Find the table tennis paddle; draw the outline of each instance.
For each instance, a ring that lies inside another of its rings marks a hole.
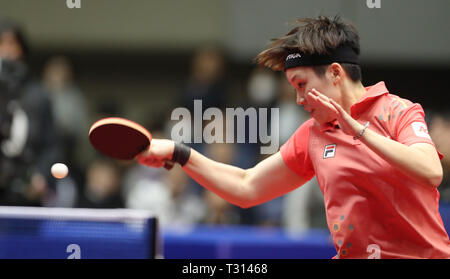
[[[115,159],[124,160],[132,160],[139,154],[147,149],[151,145],[152,136],[150,132],[142,126],[134,122],[127,119],[116,117],[108,117],[95,122],[91,127],[89,131],[89,139],[94,148],[103,154]],[[173,167],[173,162],[167,160],[164,167],[169,170]]]

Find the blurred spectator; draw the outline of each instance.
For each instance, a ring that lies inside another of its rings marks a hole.
[[[27,62],[29,53],[28,47],[21,29],[16,23],[4,21],[0,23],[0,94],[1,98],[0,119],[1,132],[0,139],[0,204],[7,205],[18,205],[39,206],[44,205],[46,200],[53,192],[55,180],[50,173],[51,165],[59,160],[58,139],[55,129],[51,104],[48,93],[40,83],[33,78],[29,71]]]
[[[248,97],[249,105],[256,108],[266,108],[273,107],[276,101],[277,93],[279,85],[278,80],[276,73],[266,68],[255,68],[251,73],[247,83]]]
[[[277,74],[270,70],[265,68],[255,68],[250,74],[247,83],[247,87],[248,107],[257,109],[258,115],[258,123],[246,123],[246,134],[248,138],[250,125],[256,125],[259,136],[259,108],[263,108],[267,109],[267,131],[271,135],[271,108],[273,108],[276,102],[277,92],[279,85]],[[249,223],[263,226],[281,226],[282,204],[284,197],[281,197],[254,207],[248,212],[242,212],[243,218],[253,218]],[[247,168],[251,167],[264,159],[267,155],[261,153],[261,143],[251,144],[247,138],[246,144],[239,144],[239,163],[236,165]]]
[[[441,161],[444,173],[444,177],[442,183],[438,188],[440,195],[441,201],[446,202],[450,202],[450,115],[449,111],[444,113],[434,113],[431,119],[430,130],[430,134],[439,151],[445,156]]]
[[[72,67],[68,59],[63,56],[56,56],[49,59],[44,69],[43,78],[44,83],[51,94],[50,96],[53,106],[53,112],[55,120],[55,124],[61,137],[63,154],[66,162],[71,165],[71,169],[79,164],[84,163],[81,156],[83,155],[82,142],[86,142],[86,138],[88,131],[88,117],[85,97],[78,87],[74,84]]]
[[[275,103],[278,83],[275,73],[267,69],[261,68],[255,68],[250,74],[246,84],[247,96],[247,101],[246,108],[255,108],[258,114],[259,114],[259,108],[267,108],[267,124],[268,134],[270,131],[271,109]],[[260,155],[260,142],[254,143],[250,143],[249,133],[250,129],[250,125],[256,125],[257,134],[259,135],[259,115],[257,118],[257,123],[251,123],[246,119],[245,127],[246,129],[245,133],[246,135],[245,143],[236,145],[238,149],[237,156],[238,156],[236,166],[243,168],[248,168],[253,166],[261,160]]]
[[[240,224],[239,208],[231,204],[223,199],[212,192],[208,190],[204,189],[203,192],[203,196],[207,209],[207,213],[205,218],[203,221],[204,223],[213,224]],[[227,164],[231,164],[236,156],[235,153],[236,152],[235,145],[230,143],[214,143],[208,145],[206,153],[209,158],[216,161]]]
[[[171,225],[192,225],[197,224],[208,214],[204,203],[198,196],[187,190],[187,182],[188,176],[182,171],[181,167],[177,165],[170,171],[166,175],[166,186],[170,191],[171,204],[167,215],[168,217],[168,223]]]
[[[194,100],[202,100],[202,109],[203,111],[210,107],[224,108],[225,104],[226,92],[224,77],[225,65],[225,59],[223,54],[219,49],[211,47],[206,47],[198,50],[194,55],[192,60],[190,72],[188,78],[183,87],[178,98],[180,107],[186,108],[190,111],[192,116],[194,116]],[[195,136],[192,132],[192,142]],[[194,132],[201,132],[203,131],[195,130]]]
[[[101,158],[95,160],[88,166],[86,174],[86,182],[79,196],[77,207],[86,208],[124,208],[124,203],[121,194],[121,174],[120,169],[116,162],[108,159]]]
[[[225,78],[226,59],[224,54],[221,49],[215,47],[209,46],[197,50],[193,55],[188,76],[174,102],[177,107],[182,107],[189,110],[192,117],[191,144],[187,143],[192,147],[200,152],[204,152],[206,147],[204,143],[195,143],[194,138],[203,138],[203,129],[207,123],[203,120],[201,129],[194,129],[194,100],[202,100],[202,112],[211,107],[222,109],[226,106],[227,96],[227,88]],[[192,179],[188,179],[189,186],[189,190],[199,194],[202,192],[202,187]],[[169,126],[174,123],[169,123]]]
[[[172,170],[168,171],[164,169],[150,169],[137,164],[135,169],[127,177],[127,182],[134,181],[132,185],[126,184],[128,189],[126,196],[126,207],[134,209],[143,209],[152,211],[159,219],[163,226],[189,226],[198,224],[206,215],[206,210],[204,204],[200,198],[186,189],[187,185],[187,177],[179,166],[174,166]]]
[[[211,47],[203,48],[198,50],[193,57],[189,76],[181,92],[180,98],[182,107],[188,108],[192,114],[194,107],[194,100],[202,100],[203,109],[210,107],[214,107],[223,108],[225,104],[226,92],[224,77],[225,65],[225,60],[224,55],[219,49]]]
[[[163,168],[149,168],[139,164],[135,164],[126,171],[123,181],[123,194],[127,208],[136,209],[143,209],[152,211],[159,219],[163,226],[186,226],[195,225],[205,218],[206,210],[203,200],[196,194],[188,188],[188,177],[177,164],[169,171]],[[164,138],[166,137],[162,131],[163,127],[162,123],[153,123],[151,130],[153,138]]]
[[[54,56],[49,59],[46,64],[43,71],[43,81],[50,94],[55,122],[56,127],[61,140],[61,160],[69,166],[70,170],[69,176],[65,179],[56,181],[56,192],[51,204],[52,206],[67,207],[73,206],[76,199],[77,188],[83,183],[85,170],[83,166],[87,163],[87,157],[88,141],[86,140],[88,132],[88,124],[86,102],[82,93],[74,83],[72,67],[67,58],[63,56]]]

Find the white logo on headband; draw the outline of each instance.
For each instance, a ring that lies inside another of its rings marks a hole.
[[[300,58],[301,58],[301,54],[299,53],[294,53],[292,54],[291,54],[286,57],[286,61],[291,59]]]

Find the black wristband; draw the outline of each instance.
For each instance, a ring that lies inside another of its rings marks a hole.
[[[178,163],[182,166],[183,166],[188,162],[191,152],[191,148],[181,143],[175,143],[174,147],[174,151],[172,157],[172,162]]]

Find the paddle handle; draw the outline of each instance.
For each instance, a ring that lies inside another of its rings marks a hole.
[[[168,170],[171,170],[173,167],[175,163],[171,161],[167,160],[165,160],[164,168]]]

